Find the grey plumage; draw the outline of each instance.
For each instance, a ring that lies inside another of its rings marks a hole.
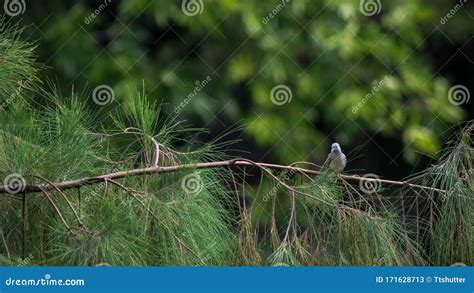
[[[346,165],[347,161],[345,154],[342,151],[339,144],[334,142],[331,146],[331,151],[328,156],[323,166],[323,170],[324,169],[328,168],[330,170],[338,173],[343,171]]]

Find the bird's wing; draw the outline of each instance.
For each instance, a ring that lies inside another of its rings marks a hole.
[[[330,163],[331,163],[333,156],[332,158],[332,153],[329,153],[326,160],[325,161],[321,168],[321,170],[324,170],[328,168]]]
[[[347,160],[346,155],[342,153],[341,155],[341,159],[343,166],[343,168],[345,168],[347,163]]]

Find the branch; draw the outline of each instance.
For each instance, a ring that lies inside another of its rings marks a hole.
[[[4,246],[6,254],[8,259],[11,259],[10,253],[6,240],[5,236],[3,232],[3,230],[4,229],[0,228],[0,235],[2,239],[2,243]]]
[[[194,164],[186,164],[170,166],[157,166],[110,173],[97,176],[80,178],[80,179],[64,181],[51,184],[29,184],[24,186],[24,192],[29,193],[34,193],[60,189],[61,190],[76,188],[83,186],[102,183],[106,180],[120,179],[129,176],[138,176],[147,174],[164,173],[168,173],[186,169],[202,169],[223,167],[230,166],[252,166],[257,167],[266,171],[265,169],[284,170],[302,173],[309,175],[318,175],[324,172],[289,166],[266,163],[260,163],[241,158],[242,159],[236,159],[221,161],[196,163]],[[347,175],[339,174],[341,178],[351,181],[365,181],[388,185],[407,186],[418,189],[436,191],[444,194],[446,191],[441,189],[410,183],[407,181],[400,181],[380,179],[367,178],[356,175]],[[8,193],[8,188],[5,186],[0,186],[0,194]]]
[[[61,212],[57,205],[54,202],[51,197],[46,190],[41,190],[47,198],[52,205],[54,209],[58,215],[60,219],[66,228],[76,239],[77,240],[79,240],[79,238],[76,233],[75,233],[71,227],[67,222]]]
[[[50,185],[63,197],[72,211],[77,220],[80,227],[85,229],[86,231],[90,233],[90,231],[88,231],[83,223],[80,218],[78,213],[76,211],[71,203],[68,199],[66,195],[62,192],[62,190],[56,187],[55,184],[44,178],[45,177],[35,175],[34,177],[35,177],[47,182]]]

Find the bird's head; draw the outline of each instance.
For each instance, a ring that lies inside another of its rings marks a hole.
[[[341,152],[341,149],[339,144],[337,143],[333,143],[331,146],[331,151],[334,152]]]

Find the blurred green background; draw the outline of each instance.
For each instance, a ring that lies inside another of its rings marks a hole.
[[[232,138],[243,138],[235,147],[249,153],[232,153],[256,160],[283,163],[306,160],[322,163],[333,141],[338,141],[349,158],[348,171],[360,173],[375,172],[385,177],[402,178],[411,171],[425,167],[454,132],[458,123],[473,118],[473,101],[468,101],[473,82],[473,4],[446,0],[366,1],[288,0],[274,1],[243,0],[195,1],[59,1],[26,1],[24,13],[11,18],[27,26],[24,37],[37,42],[38,60],[48,66],[41,76],[57,81],[64,93],[81,92],[104,116],[110,107],[127,104],[144,85],[149,99],[162,103],[164,114],[186,120],[197,127],[208,127],[212,133],[200,139],[207,140],[230,128],[239,126],[243,129]],[[114,89],[114,102],[104,106],[94,105],[91,96],[93,88],[106,84]],[[465,94],[461,103],[453,103],[448,93],[453,85],[462,85]]]

